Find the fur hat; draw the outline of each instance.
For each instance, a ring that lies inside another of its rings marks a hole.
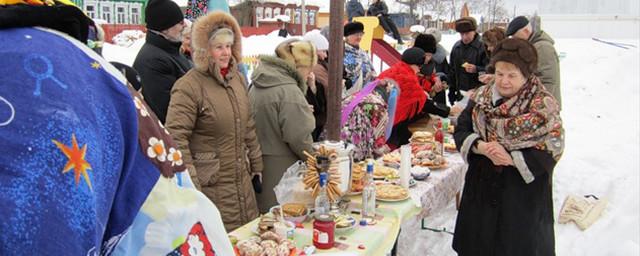
[[[519,30],[523,28],[527,25],[529,24],[529,20],[524,16],[518,16],[513,19],[508,25],[506,32],[506,36],[510,36],[514,34]]]
[[[432,54],[436,52],[437,45],[437,41],[435,37],[433,35],[427,34],[419,34],[416,38],[414,42],[414,47],[417,47],[423,50],[428,53],[432,53]]]
[[[514,38],[509,38],[499,42],[494,50],[494,54],[491,59],[488,72],[495,73],[495,64],[501,61],[513,64],[519,68],[523,75],[527,78],[537,70],[537,58],[538,60],[537,52],[533,45],[525,40]]]
[[[242,33],[238,24],[234,17],[224,12],[218,11],[214,11],[197,19],[192,27],[192,40],[194,69],[203,72],[207,72],[209,68],[209,53],[208,49],[211,36],[216,34],[221,28],[226,28],[233,32],[233,38],[234,42],[232,48],[232,56],[236,62],[241,61],[242,57],[241,48],[242,50]]]
[[[420,66],[424,64],[425,58],[425,51],[424,51],[418,47],[413,47],[408,49],[403,52],[401,60],[406,63],[410,65],[415,65]]]
[[[364,25],[360,22],[350,22],[344,25],[344,37],[361,32],[364,32]]]
[[[329,43],[327,39],[317,30],[307,32],[303,37],[303,40],[305,40],[309,41],[315,46],[317,50],[328,50],[329,48]]]
[[[158,31],[162,31],[167,29],[183,21],[184,17],[182,12],[178,5],[172,0],[149,0],[147,5],[145,9],[145,17],[146,27],[153,30]]]
[[[498,43],[506,38],[504,29],[499,27],[495,27],[491,29],[486,31],[482,34],[482,41],[486,44],[497,45]]]
[[[455,30],[460,33],[463,33],[471,31],[476,31],[477,29],[477,24],[476,20],[472,17],[463,17],[455,21]]]
[[[290,39],[284,41],[277,46],[275,50],[276,55],[280,58],[284,60],[295,68],[306,67],[314,67],[317,63],[317,58],[316,49],[314,45],[310,42],[305,40]]]

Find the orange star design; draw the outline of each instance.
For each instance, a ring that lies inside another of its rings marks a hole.
[[[102,66],[96,61],[95,61],[91,63],[92,68],[97,69],[98,69]]]
[[[79,182],[80,176],[82,174],[90,189],[92,191],[92,186],[86,170],[91,170],[90,164],[84,159],[86,154],[87,145],[85,144],[80,150],[76,139],[75,134],[72,134],[72,145],[73,146],[69,147],[59,141],[53,140],[52,141],[64,154],[68,159],[68,161],[63,169],[62,173],[66,173],[73,169],[74,169],[75,178],[76,186]]]

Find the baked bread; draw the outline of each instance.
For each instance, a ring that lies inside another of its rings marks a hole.
[[[282,209],[285,215],[285,216],[296,217],[301,216],[305,214],[307,209],[306,209],[305,205],[296,203],[289,203],[282,205]]]

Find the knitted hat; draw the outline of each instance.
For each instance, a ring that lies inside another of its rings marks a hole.
[[[525,77],[528,77],[537,70],[537,52],[533,45],[525,40],[514,38],[509,38],[499,42],[494,50],[494,54],[491,59],[488,72],[495,73],[495,64],[501,61],[515,64]]]
[[[344,37],[361,32],[364,32],[364,26],[362,23],[358,22],[350,22],[344,25]]]
[[[401,60],[406,63],[412,65],[416,65],[420,66],[424,64],[425,58],[425,51],[417,47],[413,47],[408,49],[403,52]]]
[[[519,30],[523,28],[528,24],[529,24],[529,20],[524,16],[518,16],[513,19],[508,25],[506,32],[506,36],[510,36],[514,34]]]
[[[433,35],[436,40],[437,43],[440,43],[442,36],[441,31],[436,28],[429,28],[424,32],[427,34]]]
[[[284,60],[296,68],[303,67],[314,67],[317,63],[317,56],[315,46],[310,42],[305,40],[301,41],[297,39],[291,39],[284,41],[277,46],[275,52],[278,57]]]
[[[307,32],[303,37],[303,40],[305,40],[309,41],[315,46],[317,50],[321,51],[322,50],[328,50],[329,48],[329,43],[327,39],[317,30]]]
[[[171,0],[149,0],[149,1],[145,9],[145,16],[146,28],[158,31],[162,31],[167,29],[183,21],[184,17],[182,12],[177,4]]]
[[[476,20],[472,17],[463,17],[455,21],[455,30],[460,33],[463,33],[471,31],[476,31],[477,29],[477,24]]]
[[[428,34],[419,34],[416,38],[414,42],[414,47],[417,47],[425,51],[425,52],[432,53],[432,54],[436,52],[437,42],[436,38],[432,35]]]

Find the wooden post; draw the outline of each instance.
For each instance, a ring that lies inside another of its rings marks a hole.
[[[329,77],[327,97],[327,121],[326,125],[328,140],[340,141],[340,136],[341,102],[342,98],[342,82],[344,51],[343,29],[344,9],[344,0],[331,0],[330,7],[330,16],[329,55]]]

